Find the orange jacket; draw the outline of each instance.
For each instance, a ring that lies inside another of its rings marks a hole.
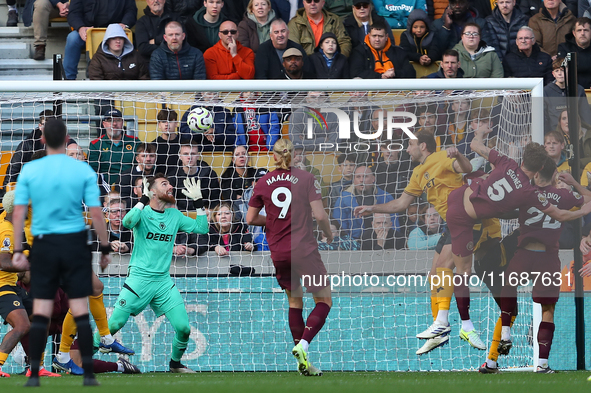
[[[237,55],[232,57],[229,50],[224,47],[219,40],[215,45],[204,52],[204,57],[207,79],[214,80],[218,80],[223,79],[227,80],[238,79],[253,79],[255,72],[254,62],[255,56],[253,51],[249,48],[243,46],[238,42],[236,42],[237,48]]]

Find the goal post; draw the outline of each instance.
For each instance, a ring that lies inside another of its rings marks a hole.
[[[418,110],[434,108],[435,128],[444,131],[451,123],[457,131],[452,142],[442,143],[442,147],[468,136],[472,122],[490,122],[496,135],[496,148],[519,161],[524,144],[531,140],[544,143],[543,82],[542,78],[508,79],[331,80],[167,81],[93,81],[3,82],[0,86],[1,151],[8,155],[36,125],[38,113],[59,104],[71,135],[86,152],[91,141],[99,136],[102,117],[100,107],[113,105],[122,111],[128,134],[148,143],[161,133],[156,115],[164,106],[177,112],[179,121],[193,105],[223,108],[225,126],[237,130],[237,110],[253,110],[253,122],[266,131],[260,113],[278,112],[274,135],[266,134],[262,139],[302,134],[305,167],[315,169],[332,219],[340,219],[343,237],[349,235],[359,248],[320,251],[330,275],[343,278],[334,288],[334,303],[326,325],[310,347],[315,364],[325,371],[395,371],[462,370],[478,368],[486,356],[458,338],[459,318],[454,301],[449,314],[454,334],[448,345],[419,358],[415,353],[422,343],[414,337],[432,322],[429,293],[425,279],[431,265],[433,251],[409,249],[408,239],[413,227],[410,212],[390,217],[392,231],[402,233],[400,243],[388,250],[364,249],[344,218],[334,213],[338,197],[330,196],[331,184],[339,181],[344,173],[337,157],[352,153],[375,171],[376,182],[393,196],[404,188],[393,184],[388,170],[379,169],[385,160],[381,146],[396,143],[403,147],[409,137],[399,125],[407,123],[412,134],[427,117]],[[294,369],[287,320],[287,301],[275,280],[268,250],[255,252],[233,251],[229,257],[218,257],[212,250],[198,256],[183,253],[173,258],[171,272],[187,306],[191,324],[191,338],[185,359],[188,366],[199,371],[288,371]],[[125,326],[117,337],[138,354],[132,360],[144,371],[166,371],[173,334],[171,325],[148,309]],[[514,328],[515,340],[511,355],[501,360],[501,367],[525,367],[533,364],[532,326],[531,287],[526,287],[519,300],[520,314]],[[471,317],[488,346],[500,311],[483,285],[473,285]],[[110,314],[127,272],[129,254],[115,255],[111,266],[100,276],[105,286],[105,303]],[[210,166],[219,179],[232,160],[232,145],[201,152],[201,160]],[[262,149],[251,154],[250,163],[253,167],[274,169],[271,153]],[[407,178],[412,168],[403,148],[394,149],[397,158]],[[233,276],[230,269],[235,265],[254,268],[249,276]],[[241,100],[241,92],[261,92],[252,101]],[[310,92],[322,92],[323,101],[312,101]],[[323,147],[315,141],[318,129],[324,132]],[[4,371],[18,371],[16,363],[11,360]],[[382,145],[373,145],[368,133],[374,133]],[[338,138],[344,135],[356,139],[350,144]],[[295,125],[296,112],[306,120]],[[8,164],[3,158],[0,174],[4,173]],[[505,234],[515,225],[504,223]],[[424,205],[416,205],[420,219]],[[236,221],[241,217],[235,200]],[[317,119],[312,108],[323,115]],[[306,307],[313,301],[306,296]],[[393,139],[385,140],[391,130]]]

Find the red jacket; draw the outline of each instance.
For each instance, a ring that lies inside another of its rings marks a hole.
[[[249,48],[243,46],[238,42],[236,42],[237,48],[237,55],[232,57],[229,50],[224,47],[219,40],[215,45],[210,48],[204,53],[204,57],[206,69],[207,79],[213,80],[220,79],[253,79],[255,72],[254,62],[255,56],[254,52]]]

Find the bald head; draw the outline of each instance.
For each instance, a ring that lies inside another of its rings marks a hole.
[[[220,26],[218,35],[221,42],[223,46],[227,49],[230,44],[235,44],[238,39],[238,31],[237,27],[235,23],[231,21],[224,21]]]

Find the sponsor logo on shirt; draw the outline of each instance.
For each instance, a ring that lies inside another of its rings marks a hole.
[[[158,241],[169,242],[173,239],[173,235],[169,234],[148,232],[147,236],[146,237],[147,240],[153,240]]]
[[[6,239],[5,237],[2,243],[2,247],[0,249],[0,251],[10,251],[11,242],[10,238],[7,237]]]

